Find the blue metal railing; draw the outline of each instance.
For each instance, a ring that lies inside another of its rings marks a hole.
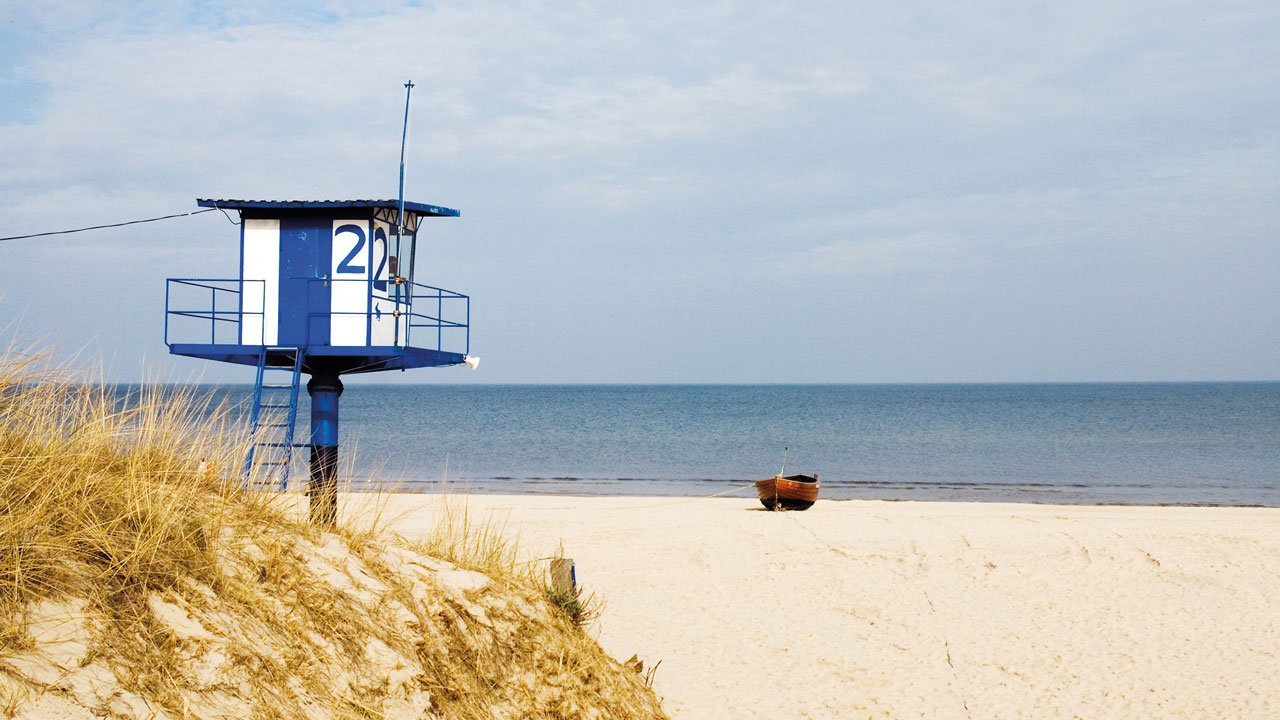
[[[331,278],[307,278],[311,283],[319,282],[336,288],[341,283],[360,283],[369,287],[362,295],[372,310],[315,312],[311,313],[311,320],[342,317],[357,317],[365,319],[366,345],[372,345],[374,340],[374,323],[389,315],[393,318],[392,345],[408,346],[445,352],[469,354],[470,296],[434,286],[404,281],[398,283],[382,280]],[[425,337],[422,331],[414,333],[415,329],[436,330]],[[389,311],[379,311],[379,302],[390,306]],[[420,312],[424,303],[436,313]]]
[[[467,295],[426,284],[380,280],[305,277],[294,279],[323,284],[332,290],[340,283],[361,283],[367,288],[347,299],[363,300],[367,310],[334,311],[316,310],[308,314],[308,334],[317,333],[318,322],[329,324],[331,334],[333,319],[343,317],[363,318],[360,347],[396,345],[469,355],[470,299]],[[267,332],[265,281],[209,278],[176,278],[167,280],[166,292],[165,344],[171,346],[174,342],[243,345],[264,345]],[[379,342],[387,336],[374,330],[383,327],[388,314],[392,319],[389,342]],[[255,337],[244,337],[246,329]]]
[[[419,313],[411,313],[408,327],[410,335],[414,327],[427,328],[436,328],[437,349],[443,349],[445,329],[464,329],[464,349],[462,354],[469,356],[470,296],[439,288],[410,282],[410,293],[411,301],[436,299],[436,316]],[[451,304],[451,311],[458,304],[458,300],[463,307],[461,321],[446,319],[445,314],[446,301]],[[419,293],[413,292],[413,288],[420,288],[427,292]],[[422,322],[414,322],[415,318]]]
[[[181,333],[183,342],[204,342],[207,338],[208,344],[250,344],[242,335],[242,323],[247,318],[257,317],[259,328],[258,344],[262,344],[262,338],[265,303],[265,281],[257,280],[210,278],[169,278],[166,284],[164,341],[167,346],[172,344],[171,333]],[[245,309],[247,304],[252,304],[256,296],[260,310]],[[246,303],[246,286],[256,290]],[[234,339],[228,342],[225,338],[227,332],[234,333]],[[206,321],[208,326],[207,336],[202,332]],[[173,328],[176,323],[184,326],[180,328]],[[207,290],[209,299],[203,300]],[[197,322],[186,322],[185,318]]]

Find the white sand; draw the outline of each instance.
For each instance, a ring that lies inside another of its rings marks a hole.
[[[477,495],[467,499],[473,516],[492,513],[518,536],[526,557],[551,555],[559,545],[576,561],[578,581],[606,602],[596,630],[605,649],[621,660],[637,653],[648,663],[662,661],[654,685],[675,718],[1280,718],[1280,509],[1085,507],[944,503],[822,502],[804,513],[768,513],[748,499],[595,498]],[[429,528],[440,497],[402,494],[390,500],[398,529],[409,536]]]

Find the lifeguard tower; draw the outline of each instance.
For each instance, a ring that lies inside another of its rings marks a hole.
[[[228,199],[197,199],[198,206],[240,213],[240,275],[235,278],[176,278],[167,280],[165,342],[172,354],[257,367],[251,414],[252,439],[244,467],[244,478],[286,489],[294,447],[310,447],[310,481],[307,489],[313,519],[331,525],[335,517],[341,375],[477,363],[469,354],[470,297],[415,281],[416,243],[425,218],[458,217],[458,210],[422,203],[388,200],[283,201]],[[311,399],[311,442],[294,442],[301,375],[311,375],[306,387]]]

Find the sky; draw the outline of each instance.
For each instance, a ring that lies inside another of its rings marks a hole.
[[[429,219],[417,261],[418,280],[472,296],[472,350],[481,366],[378,374],[369,381],[491,383],[792,383],[1280,380],[1280,4],[1273,2],[864,3],[465,2],[449,3],[0,2],[0,237],[196,211],[195,197],[307,199],[395,197],[405,80],[414,81],[405,197],[461,209],[461,218]],[[165,278],[235,276],[239,230],[217,212],[156,223],[0,244],[0,328],[16,347],[51,347],[55,358],[114,380],[252,382],[252,369],[169,356],[163,343]]]

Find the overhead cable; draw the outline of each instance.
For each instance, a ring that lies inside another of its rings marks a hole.
[[[157,217],[110,224],[105,224],[73,229],[4,237],[0,237],[0,241],[24,239],[40,237],[75,233],[93,230],[111,228],[182,217],[220,210],[221,208],[214,207],[185,213],[168,215]]]

